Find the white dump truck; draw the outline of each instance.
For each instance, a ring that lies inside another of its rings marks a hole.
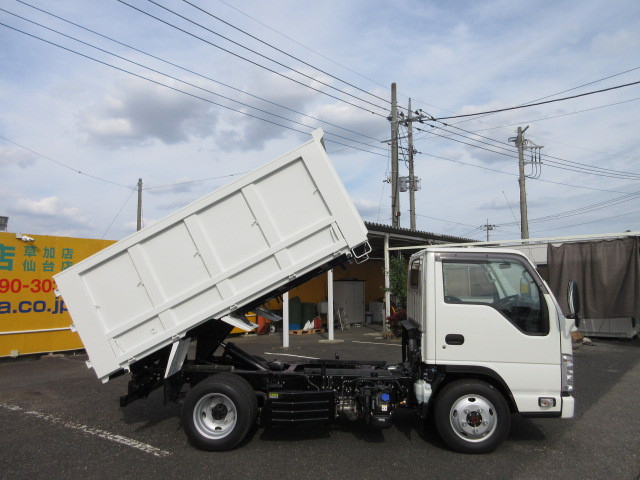
[[[315,131],[313,140],[55,276],[56,283],[88,353],[88,364],[103,382],[127,372],[131,374],[127,394],[119,399],[123,407],[162,386],[165,401],[183,401],[183,426],[191,443],[201,449],[219,451],[237,447],[256,422],[266,427],[328,422],[340,417],[362,420],[375,427],[389,427],[395,408],[414,408],[417,422],[432,414],[439,433],[449,446],[461,452],[480,453],[494,450],[508,434],[511,413],[543,417],[572,417],[574,406],[571,325],[531,263],[519,251],[432,247],[410,257],[407,319],[403,323],[402,359],[394,366],[382,361],[314,360],[293,363],[271,362],[247,353],[225,339],[234,327],[253,328],[243,315],[297,285],[344,262],[365,262],[370,251],[365,227],[324,150],[321,131]]]

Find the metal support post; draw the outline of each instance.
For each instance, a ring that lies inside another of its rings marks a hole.
[[[388,317],[391,315],[391,305],[390,282],[390,269],[389,246],[389,235],[387,234],[384,238],[384,274],[385,296],[385,318],[383,318],[383,333],[386,333],[388,331],[386,319]]]
[[[289,292],[283,293],[283,318],[282,323],[283,327],[282,338],[282,347],[286,348],[289,347]]]
[[[333,295],[333,269],[327,271],[327,310],[328,336],[328,340],[333,341],[334,339],[334,318]]]

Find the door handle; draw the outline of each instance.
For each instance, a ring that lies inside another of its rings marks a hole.
[[[449,345],[462,345],[464,342],[464,336],[460,334],[447,334],[445,338],[445,342]]]

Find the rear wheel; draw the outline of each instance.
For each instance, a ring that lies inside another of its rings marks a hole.
[[[492,451],[500,445],[508,433],[510,425],[510,414],[508,406],[501,393],[488,383],[480,381],[462,380],[446,385],[437,397],[434,410],[436,427],[442,439],[454,450],[465,453],[487,453]]]
[[[231,449],[238,445],[246,436],[257,417],[257,400],[254,390],[246,380],[234,374],[222,373],[211,377],[197,384],[187,395],[183,406],[182,419],[185,431],[191,443],[199,449],[211,451],[222,451]]]

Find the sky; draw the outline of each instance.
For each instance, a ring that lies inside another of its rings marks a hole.
[[[422,188],[415,193],[417,230],[480,240],[485,239],[487,224],[491,240],[520,238],[520,218],[517,151],[512,140],[518,127],[527,128],[523,137],[541,153],[540,163],[525,165],[530,238],[640,231],[640,84],[620,86],[640,81],[640,1],[427,1],[327,0],[322,2],[230,0],[55,0],[0,1],[0,214],[9,217],[8,232],[119,240],[136,231],[138,178],[142,179],[143,226],[147,226],[311,139],[313,129],[324,128],[327,151],[359,212],[365,221],[391,225],[390,140],[391,83],[397,84],[399,110],[406,114],[408,102],[427,120],[413,123],[416,174]],[[410,226],[409,193],[400,193],[400,226]],[[486,115],[467,115],[576,96],[580,97]],[[401,154],[399,174],[408,175],[407,157]],[[400,127],[400,146],[407,152],[406,127]],[[525,150],[525,161],[531,161],[533,149]]]

